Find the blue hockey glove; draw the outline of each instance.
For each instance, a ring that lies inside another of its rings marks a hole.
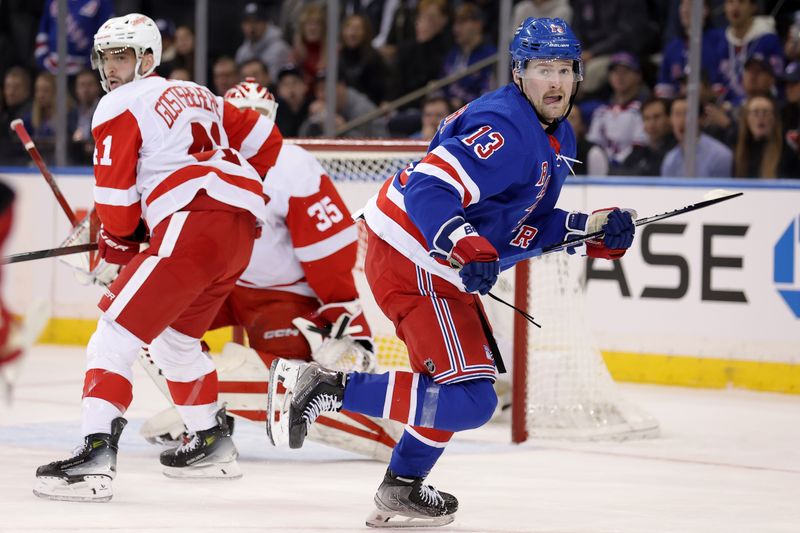
[[[571,213],[567,219],[568,235],[584,235],[603,230],[605,234],[602,239],[594,239],[586,242],[585,254],[590,257],[616,260],[624,256],[628,248],[632,245],[635,229],[633,221],[637,214],[634,209],[606,208],[594,211],[590,216],[583,213]],[[568,249],[568,253],[575,253],[578,247]]]
[[[459,269],[459,273],[465,288],[469,292],[477,292],[483,295],[487,294],[496,282],[500,271],[500,265],[498,253],[491,243],[486,239],[478,234],[474,227],[468,223],[461,217],[455,217],[441,227],[434,241],[434,250],[431,255],[437,257],[446,257],[447,261],[455,268]]]

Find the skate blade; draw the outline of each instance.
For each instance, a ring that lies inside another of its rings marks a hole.
[[[289,442],[289,410],[291,403],[292,393],[297,381],[299,363],[292,362],[282,359],[277,359],[271,364],[269,387],[267,401],[266,431],[271,445],[278,447],[286,447]],[[286,392],[281,396],[278,392],[279,383],[285,388]]]
[[[424,518],[407,516],[394,512],[381,510],[376,508],[366,519],[366,526],[374,528],[414,528],[437,527],[449,524],[454,521],[455,515],[449,515],[438,517],[428,517]]]
[[[237,461],[233,461],[224,463],[215,463],[195,465],[184,467],[163,467],[163,474],[167,477],[175,479],[238,479],[244,477]]]
[[[91,502],[101,503],[110,501],[113,495],[111,478],[103,475],[85,476],[83,481],[68,483],[63,478],[49,477],[37,478],[37,483],[33,490],[34,494],[41,498],[60,501]]]

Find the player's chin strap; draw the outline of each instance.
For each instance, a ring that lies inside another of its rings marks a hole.
[[[539,112],[536,107],[530,100],[521,86],[524,80],[521,77],[519,84],[515,83],[518,89],[529,103],[540,122],[546,126],[545,131],[548,135],[552,135],[563,121],[567,119],[572,110],[577,93],[580,85],[580,81],[576,82],[575,87],[570,97],[568,107],[564,115],[560,118],[549,121],[542,115]]]

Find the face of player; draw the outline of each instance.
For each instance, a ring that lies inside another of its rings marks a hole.
[[[133,81],[137,62],[135,52],[130,48],[115,48],[102,51],[102,67],[110,91],[120,86]],[[152,66],[153,62],[152,54],[146,53],[142,59],[140,67],[140,72],[145,72]]]
[[[520,83],[525,95],[535,107],[539,114],[549,121],[555,120],[563,116],[566,112],[572,91],[575,77],[572,67],[572,62],[568,60],[554,60],[550,61],[530,61],[521,76],[515,72],[515,77]]]

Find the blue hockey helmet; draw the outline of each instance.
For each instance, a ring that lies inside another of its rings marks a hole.
[[[581,44],[567,23],[559,18],[537,18],[529,17],[518,27],[510,44],[509,48],[512,64],[512,71],[521,72],[529,60],[568,60],[573,62],[573,69],[578,76],[577,81],[582,78]]]

